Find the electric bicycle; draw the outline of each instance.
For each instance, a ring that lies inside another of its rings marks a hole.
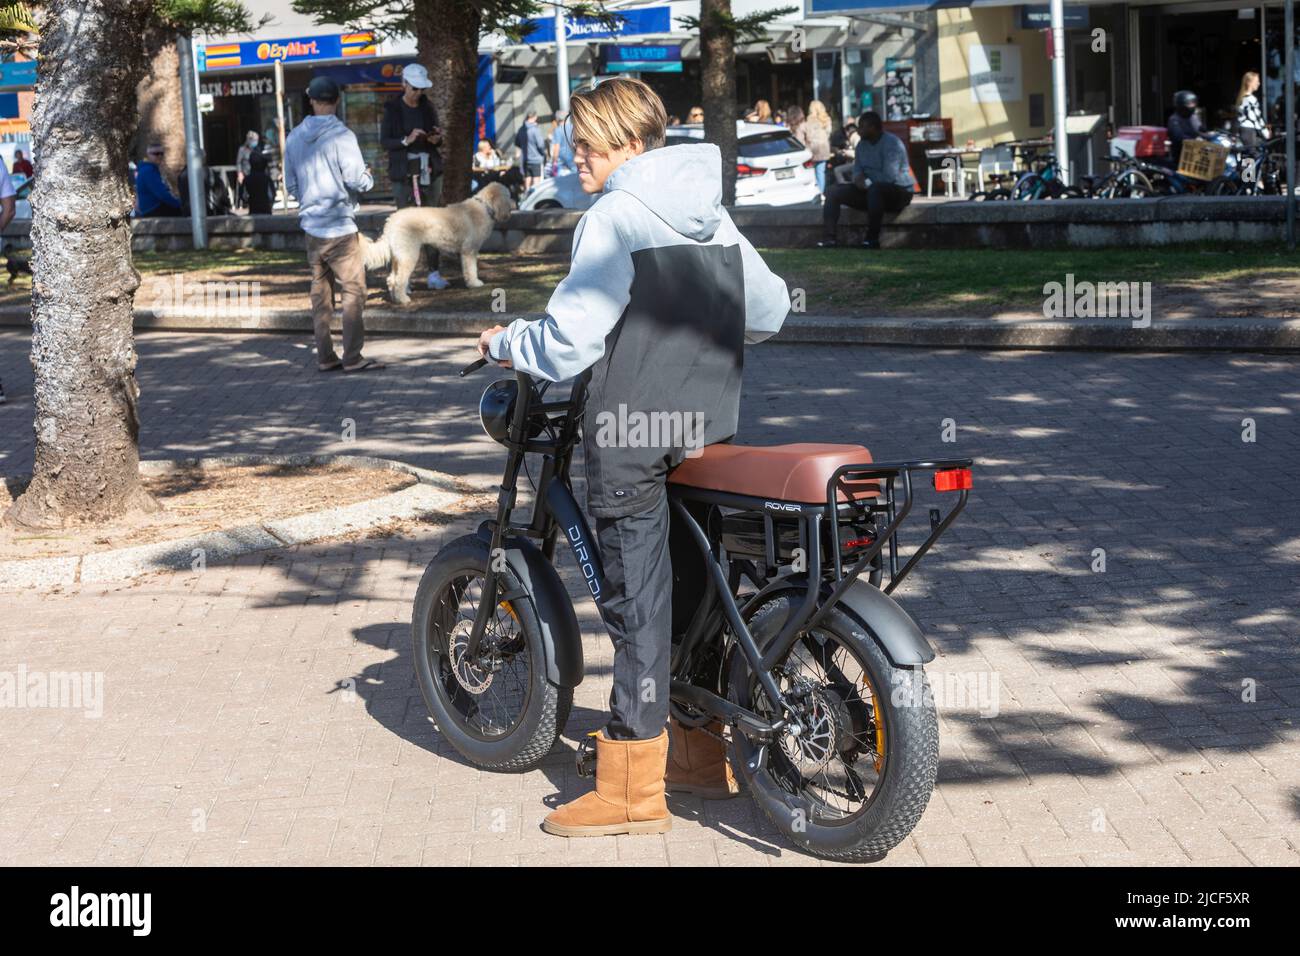
[[[668,477],[672,595],[671,714],[687,727],[723,726],[733,772],[762,811],[790,841],[818,857],[851,861],[877,860],[912,832],[932,795],[938,762],[938,722],[923,666],[936,656],[919,627],[891,596],[964,508],[971,490],[971,458],[875,463],[864,446],[843,444],[748,446],[722,442],[685,459]],[[599,601],[604,583],[597,543],[571,490],[570,469],[582,427],[587,385],[579,376],[565,398],[550,399],[550,386],[518,372],[487,387],[479,404],[484,429],[508,451],[494,517],[442,549],[425,570],[414,603],[412,626],[417,683],[443,738],[470,763],[489,770],[524,771],[539,765],[563,732],[584,667],[581,635],[572,600],[555,567],[557,546],[564,541],[593,600]],[[937,491],[957,494],[946,514],[931,508],[929,533],[904,561],[897,533],[913,510],[915,480],[927,473]],[[531,507],[519,507],[521,471],[532,485]],[[578,752],[579,772],[591,773],[593,754],[585,745]],[[460,373],[465,375],[487,364],[481,359]]]

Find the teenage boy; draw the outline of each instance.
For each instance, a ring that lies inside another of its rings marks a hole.
[[[542,379],[559,382],[585,374],[588,388],[584,445],[589,510],[607,574],[599,608],[615,647],[609,724],[596,736],[597,789],[551,812],[542,827],[555,835],[580,836],[665,832],[671,826],[664,785],[729,797],[737,791],[719,741],[704,731],[673,726],[674,767],[667,767],[671,637],[671,575],[666,477],[693,448],[730,439],[737,431],[744,345],[775,334],[790,310],[786,283],[770,271],[721,206],[721,155],[715,144],[686,144],[663,149],[666,112],[658,96],[640,80],[618,77],[572,97],[570,122],[581,189],[601,196],[583,216],[575,232],[570,272],[555,290],[541,321],[520,320],[482,332],[478,347],[483,355]],[[636,413],[702,423],[701,434],[672,436],[668,448],[612,438],[596,424]]]

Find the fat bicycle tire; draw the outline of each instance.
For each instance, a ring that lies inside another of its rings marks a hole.
[[[498,738],[485,739],[467,726],[448,690],[448,682],[456,679],[448,670],[446,622],[446,601],[453,600],[458,582],[483,577],[489,558],[489,543],[476,535],[467,535],[446,545],[427,567],[417,588],[412,617],[413,656],[417,681],[433,722],[449,745],[469,762],[483,769],[519,773],[536,767],[552,750],[564,728],[572,706],[573,690],[552,683],[547,677],[541,625],[532,600],[526,596],[509,602],[509,615],[517,624],[522,647],[527,653],[527,701],[517,725]],[[501,586],[508,593],[519,589],[512,572],[501,572]]]
[[[872,686],[874,702],[884,716],[884,760],[875,789],[864,807],[845,820],[818,824],[815,814],[805,816],[796,826],[789,795],[773,775],[778,744],[771,745],[764,767],[751,773],[746,765],[755,750],[749,739],[733,732],[729,755],[734,771],[761,811],[788,840],[816,857],[847,862],[872,862],[880,859],[910,835],[927,807],[936,782],[939,751],[938,720],[923,668],[895,667],[873,637],[869,625],[842,604],[833,608],[817,629],[846,650],[862,666]],[[788,595],[777,596],[755,611],[748,625],[761,649],[772,641],[792,610]],[[756,681],[751,677],[746,657],[737,651],[731,658],[727,695],[742,706],[753,707]]]

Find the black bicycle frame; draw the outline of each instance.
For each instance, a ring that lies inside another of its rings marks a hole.
[[[573,451],[577,443],[586,396],[585,380],[576,381],[567,400],[543,403],[531,378],[523,373],[516,373],[517,394],[506,440],[507,460],[498,492],[496,518],[490,522],[489,562],[485,574],[483,593],[467,643],[466,656],[476,656],[499,594],[500,560],[506,538],[515,535],[538,540],[546,560],[554,561],[556,541],[562,528],[594,599],[599,599],[603,585],[603,570],[594,538],[570,489],[570,473]],[[526,454],[541,454],[542,464],[535,489],[536,495],[531,515],[525,524],[511,521],[517,502],[519,472],[526,466]],[[533,424],[544,418],[552,434],[546,438],[532,437]]]
[[[717,633],[710,623],[717,612],[714,599],[757,680],[780,718],[770,721],[699,686],[673,678],[671,697],[739,728],[752,737],[768,742],[790,723],[792,712],[770,671],[798,638],[815,628],[889,544],[890,583],[883,591],[891,594],[963,510],[970,492],[963,488],[955,505],[941,518],[932,511],[930,534],[900,569],[897,531],[913,509],[913,472],[970,468],[970,458],[846,465],[837,469],[828,481],[825,502],[812,503],[780,501],[668,483],[669,505],[705,559],[710,582],[709,592],[673,656],[675,675],[697,647]],[[553,562],[556,541],[562,529],[594,600],[600,600],[605,579],[596,542],[571,491],[570,468],[586,401],[585,380],[576,381],[567,400],[545,403],[529,375],[516,373],[518,392],[506,440],[507,461],[498,494],[495,520],[490,522],[491,545],[483,592],[465,654],[475,656],[500,592],[498,562],[505,540],[514,534],[538,540],[547,559]],[[799,519],[799,542],[808,565],[789,579],[803,582],[803,597],[765,651],[759,648],[737,603],[738,578],[728,579],[729,560],[720,539],[712,541],[685,503],[763,514],[768,568],[776,568],[778,551],[774,516]],[[840,507],[856,507],[887,522],[849,570],[843,570],[839,548]],[[517,480],[528,453],[543,458],[532,513],[526,524],[511,521],[518,493]],[[823,568],[822,522],[830,522],[830,568]],[[863,482],[876,482],[876,495],[862,497]],[[880,480],[885,482],[885,502],[878,498]],[[901,483],[902,501],[897,500],[896,483]]]

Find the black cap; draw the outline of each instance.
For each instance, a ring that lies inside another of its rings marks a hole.
[[[337,83],[327,76],[317,76],[310,81],[306,93],[310,99],[328,103],[337,102],[340,96],[340,89]]]

